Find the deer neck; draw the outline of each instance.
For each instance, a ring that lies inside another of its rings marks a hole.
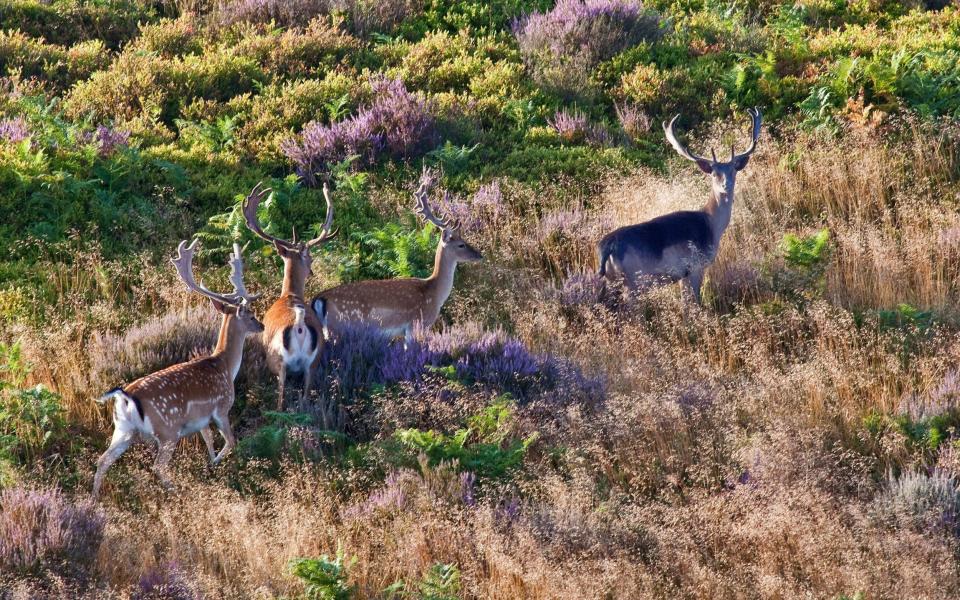
[[[224,315],[218,338],[217,344],[211,356],[224,360],[228,374],[232,381],[236,377],[241,363],[244,343],[246,335],[241,329],[238,320],[232,315]]]
[[[291,260],[284,260],[284,274],[282,292],[283,296],[293,295],[302,298],[304,297],[305,287],[306,273],[301,265]]]
[[[452,290],[457,261],[448,250],[446,245],[441,241],[437,248],[434,267],[432,274],[427,280],[431,294],[436,298],[438,307],[444,303],[449,296]]]
[[[708,216],[713,234],[715,248],[718,245],[723,234],[729,225],[731,220],[734,198],[733,194],[727,195],[722,195],[712,191],[710,199],[705,205],[702,210]]]

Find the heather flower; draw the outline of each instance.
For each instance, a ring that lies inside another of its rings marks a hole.
[[[6,142],[12,144],[16,144],[30,137],[31,131],[27,121],[22,117],[19,116],[9,119],[0,120],[0,138]]]
[[[513,32],[518,42],[523,59],[538,83],[571,95],[580,95],[588,84],[590,70],[599,63],[642,41],[654,41],[663,34],[658,14],[644,10],[639,1],[631,0],[558,0],[553,9],[545,13],[535,12],[520,18],[513,24]]]
[[[476,504],[475,493],[476,475],[468,471],[460,473],[460,497],[462,502],[467,506],[473,506]]]
[[[567,307],[584,306],[603,304],[606,297],[607,280],[594,272],[574,274],[566,279],[560,292],[560,304]]]
[[[329,171],[332,166],[354,155],[359,166],[370,166],[382,158],[407,159],[423,155],[436,144],[437,137],[434,120],[427,102],[410,93],[401,80],[379,77],[372,81],[374,100],[370,105],[362,108],[356,115],[330,125],[314,122],[307,124],[299,136],[285,141],[282,145],[283,152],[294,164],[299,175],[311,185],[316,184],[318,174]]]
[[[316,16],[329,13],[333,3],[329,0],[233,0],[235,1],[221,3],[217,13],[217,21],[223,25],[229,25],[241,22],[260,23],[268,23],[272,22],[285,26],[302,26],[306,24]]]
[[[548,123],[560,136],[566,143],[580,143],[585,140],[589,126],[589,121],[587,117],[583,112],[575,111],[559,110],[552,119],[548,119]]]
[[[629,104],[615,104],[616,114],[622,130],[630,140],[636,140],[649,131],[651,123],[649,116],[635,105]]]
[[[117,130],[101,125],[96,130],[94,137],[98,145],[98,152],[101,157],[108,157],[119,149],[127,147],[129,143],[130,132],[123,130]]]
[[[104,516],[88,501],[72,502],[56,489],[36,489],[17,487],[0,491],[0,572],[22,573],[39,568],[62,568],[76,569],[88,564],[90,556],[95,555],[102,539],[105,521]]]
[[[410,492],[423,486],[423,478],[417,473],[409,469],[401,469],[388,474],[382,487],[371,492],[366,499],[344,509],[344,517],[348,519],[355,519],[375,514],[389,513],[403,510],[408,507],[410,500]]]
[[[132,600],[193,600],[200,597],[191,588],[188,584],[185,576],[179,566],[174,561],[161,568],[156,566],[140,576],[135,592],[131,596]]]
[[[499,182],[495,181],[481,186],[469,201],[461,197],[445,192],[441,205],[445,213],[456,221],[464,232],[475,232],[501,222],[506,214]]]

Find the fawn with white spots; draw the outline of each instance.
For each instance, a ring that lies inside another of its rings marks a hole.
[[[178,256],[173,261],[179,276],[189,289],[209,299],[217,311],[223,315],[218,341],[213,353],[209,356],[174,365],[139,379],[126,386],[114,388],[96,401],[102,404],[113,399],[114,407],[113,416],[114,430],[110,446],[98,460],[92,495],[98,497],[107,471],[138,438],[156,442],[159,448],[153,469],[165,487],[172,488],[168,472],[168,465],[178,441],[197,432],[201,433],[207,448],[211,466],[217,465],[235,447],[235,438],[229,420],[229,412],[235,400],[234,381],[241,364],[244,342],[248,334],[262,332],[264,327],[249,308],[256,297],[248,293],[243,282],[243,265],[240,246],[236,243],[230,260],[231,270],[230,280],[234,288],[231,294],[218,294],[210,291],[195,281],[192,270],[196,239],[189,247],[184,240],[178,247]],[[211,421],[218,429],[226,442],[219,453],[215,453]]]

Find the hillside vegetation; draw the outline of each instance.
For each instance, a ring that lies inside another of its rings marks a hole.
[[[960,5],[946,1],[762,0],[231,0],[0,0],[0,598],[859,598],[952,598],[960,584]],[[182,441],[173,461],[176,491],[165,492],[150,470],[154,448],[131,450],[110,470],[100,503],[88,500],[97,458],[111,439],[111,410],[92,402],[105,391],[171,364],[211,351],[220,315],[178,280],[169,262],[180,239],[200,238],[199,274],[212,290],[227,286],[227,255],[234,242],[246,243],[247,286],[263,295],[258,312],[279,294],[282,265],[276,251],[244,226],[241,200],[260,181],[274,189],[259,218],[273,236],[317,235],[326,213],[321,184],[330,184],[339,236],[317,253],[307,295],[347,281],[429,275],[439,232],[417,221],[411,196],[425,164],[441,173],[433,198],[486,260],[462,266],[437,326],[405,345],[365,328],[351,329],[325,346],[314,404],[304,412],[274,412],[277,388],[258,338],[248,340],[231,418],[241,443],[224,463],[211,471],[199,437]],[[733,218],[705,283],[702,307],[684,300],[678,284],[629,293],[596,278],[595,241],[614,228],[705,203],[710,185],[699,169],[670,150],[659,123],[679,113],[677,132],[695,153],[745,148],[754,106],[764,111],[763,136],[738,182]]]

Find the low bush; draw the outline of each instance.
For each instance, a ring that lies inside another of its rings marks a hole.
[[[303,582],[306,599],[311,600],[349,600],[354,594],[355,586],[348,584],[349,576],[349,570],[356,561],[347,559],[342,549],[338,549],[336,556],[332,558],[326,555],[316,559],[308,558],[299,558],[290,562],[290,572]]]
[[[122,335],[97,335],[91,343],[90,381],[102,392],[171,365],[209,353],[215,345],[219,322],[212,310],[204,305],[170,313],[147,321],[140,325],[130,328]]]
[[[875,501],[876,508],[880,516],[893,524],[903,527],[915,528],[921,531],[943,531],[960,536],[960,482],[954,475],[935,469],[929,473],[922,471],[910,471],[903,473],[898,477],[892,473],[888,474],[885,486]]]
[[[544,13],[534,12],[519,19],[514,25],[514,32],[525,63],[538,83],[566,97],[582,96],[588,88],[590,71],[599,63],[640,42],[657,40],[664,32],[659,14],[646,10],[637,0],[559,0],[551,11]]]
[[[408,91],[402,80],[377,77],[371,81],[373,100],[370,105],[364,107],[354,116],[330,125],[314,122],[307,125],[298,137],[287,141],[281,148],[295,166],[298,174],[311,184],[317,184],[319,175],[329,173],[333,166],[349,159],[356,160],[356,166],[370,166],[382,158],[408,159],[423,155],[436,144],[436,130],[429,103]]]
[[[398,431],[394,434],[397,440],[410,449],[427,457],[432,467],[445,462],[453,462],[461,469],[483,478],[503,477],[520,466],[530,446],[539,437],[534,433],[524,438],[516,437],[514,430],[514,410],[512,401],[507,397],[500,397],[484,410],[468,420],[467,426],[449,434],[431,430],[407,429]]]
[[[63,576],[82,577],[92,565],[91,557],[95,556],[103,536],[105,523],[105,517],[88,502],[72,502],[56,489],[34,489],[18,487],[0,490],[0,572],[19,574],[48,572]]]

